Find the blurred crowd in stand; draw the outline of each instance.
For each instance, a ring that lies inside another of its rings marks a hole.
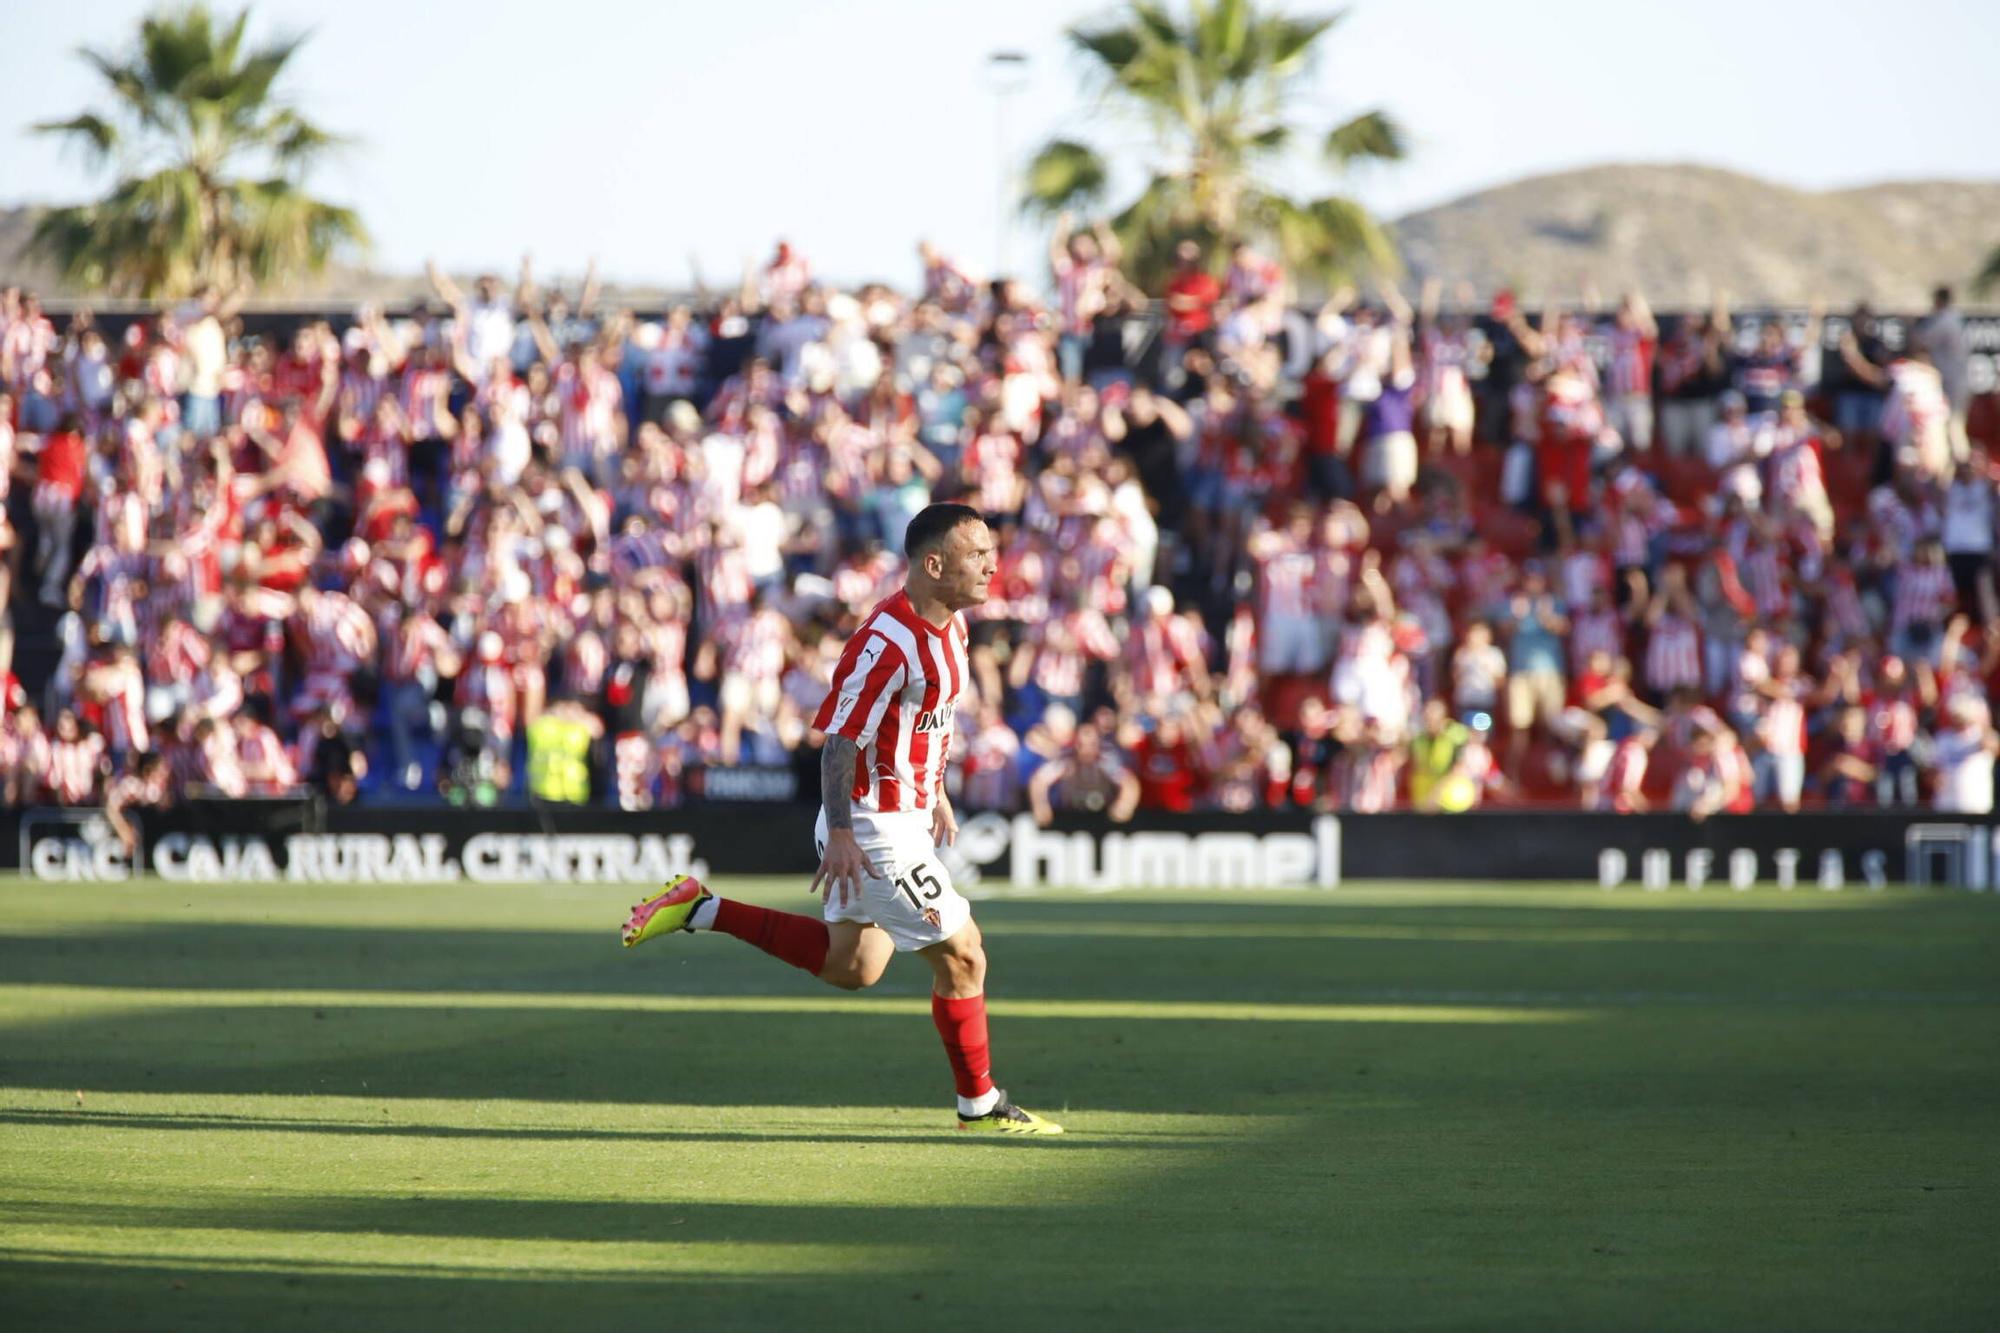
[[[1495,801],[1694,812],[1924,804],[1972,813],[1992,807],[1996,493],[1989,453],[1970,436],[1967,332],[1949,292],[1892,347],[1869,312],[1739,327],[1726,307],[1659,327],[1640,294],[1551,305],[1531,320],[1503,292],[1474,315],[1470,291],[1341,291],[1301,318],[1288,274],[1246,244],[1216,256],[1187,245],[1162,291],[1135,290],[1109,231],[1061,221],[1046,283],[983,282],[926,244],[918,290],[832,290],[784,243],[733,292],[643,319],[578,293],[431,276],[437,300],[411,314],[248,337],[228,295],[213,291],[107,336],[84,311],[55,322],[19,290],[0,297],[0,599],[9,609],[0,776],[8,803],[112,804],[316,790],[330,800],[588,801],[646,810],[724,791],[725,775],[795,766],[807,798],[817,789],[811,720],[847,632],[900,579],[902,529],[930,501],[962,498],[990,517],[1002,556],[993,602],[970,615],[976,704],[961,709],[951,782],[961,807],[1032,812],[1286,808],[1461,810]]]

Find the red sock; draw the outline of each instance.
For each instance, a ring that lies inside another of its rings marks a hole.
[[[830,940],[828,928],[822,920],[763,908],[725,898],[718,898],[714,930],[731,935],[789,964],[817,976],[824,967]]]
[[[933,994],[933,1016],[954,1072],[957,1094],[968,1099],[982,1096],[994,1087],[991,1077],[987,1017],[983,995],[966,998],[949,998]]]

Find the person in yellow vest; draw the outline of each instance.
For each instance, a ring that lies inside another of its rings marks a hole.
[[[591,795],[590,753],[594,742],[602,733],[602,721],[574,698],[565,695],[554,702],[527,727],[529,792],[534,798],[548,803],[587,804]]]
[[[1457,763],[1471,735],[1469,729],[1451,718],[1447,704],[1439,698],[1427,702],[1422,713],[1422,728],[1410,741],[1409,793],[1412,807],[1421,811],[1461,812],[1476,802],[1476,793],[1467,791],[1472,785]]]

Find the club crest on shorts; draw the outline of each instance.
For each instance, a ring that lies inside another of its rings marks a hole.
[[[939,912],[934,908],[927,907],[922,910],[921,917],[926,924],[933,928],[941,928],[941,917]]]

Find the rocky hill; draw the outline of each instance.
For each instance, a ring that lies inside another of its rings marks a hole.
[[[1836,306],[1864,296],[1885,308],[1917,309],[1940,279],[1963,285],[2000,241],[2000,182],[1907,182],[1814,193],[1729,171],[1693,165],[1609,165],[1529,178],[1402,217],[1393,227],[1411,273],[1472,282],[1482,296],[1510,286],[1530,305],[1548,297],[1573,301],[1589,279],[1608,297],[1637,285],[1660,308],[1707,302],[1718,287],[1739,304],[1807,303],[1817,294]],[[262,294],[266,301],[410,299],[426,290],[421,277],[338,267],[305,289]],[[48,269],[21,256],[38,209],[0,209],[0,279],[62,296]]]
[[[1739,173],[1694,165],[1610,165],[1525,179],[1409,215],[1395,222],[1396,235],[1413,275],[1470,280],[1482,294],[1510,285],[1529,303],[1549,296],[1572,300],[1589,279],[1608,296],[1637,285],[1660,307],[1706,302],[1718,287],[1738,302],[1807,303],[1817,294],[1836,305],[1864,296],[1884,307],[1917,308],[1940,280],[1963,286],[2000,239],[2000,182],[1898,182],[1827,192],[1802,191]]]

